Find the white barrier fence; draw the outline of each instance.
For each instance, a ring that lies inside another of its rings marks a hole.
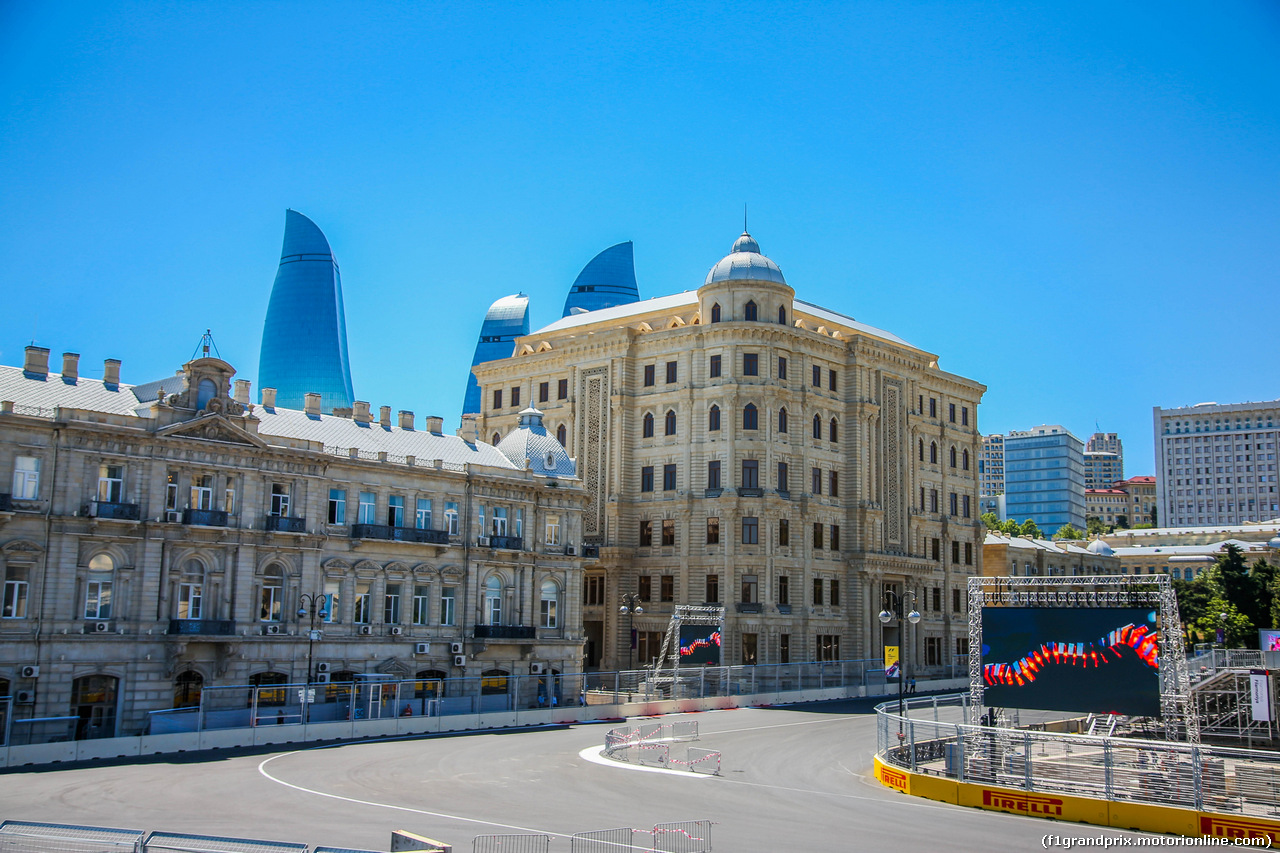
[[[633,727],[619,727],[607,731],[604,755],[615,760],[629,761],[633,749],[638,764],[682,768],[694,772],[709,772],[719,776],[721,764],[721,752],[695,748],[689,748],[684,759],[671,755],[671,744],[686,741],[695,741],[699,739],[698,721],[676,721],[678,722],[649,724]]]

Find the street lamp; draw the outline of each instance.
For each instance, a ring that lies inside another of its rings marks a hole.
[[[886,588],[883,593],[884,608],[879,614],[879,619],[885,626],[897,618],[901,627],[901,636],[899,640],[899,691],[898,713],[901,727],[904,714],[904,685],[906,678],[907,649],[905,624],[903,620],[903,611],[907,601],[911,602],[911,609],[905,616],[906,621],[913,625],[918,624],[922,615],[915,609],[916,595],[914,591],[908,589],[903,595]]]
[[[623,593],[621,597],[622,604],[619,609],[619,613],[629,615],[629,637],[628,660],[628,670],[632,670],[633,662],[633,655],[636,643],[635,639],[634,620],[635,614],[642,614],[644,610],[640,603],[641,599],[638,593]]]
[[[317,617],[322,623],[328,619],[327,605],[328,601],[327,596],[321,593],[300,595],[297,617],[299,621],[304,617],[309,616],[307,685],[313,684],[315,680],[313,666],[313,651],[314,643],[321,638],[322,632],[316,628]]]

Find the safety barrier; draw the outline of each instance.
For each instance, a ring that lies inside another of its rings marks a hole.
[[[280,842],[157,831],[150,834],[137,830],[19,821],[4,821],[0,826],[0,848],[7,853],[309,853],[377,853],[373,851],[328,847],[309,847],[306,843]]]
[[[912,699],[899,716],[896,701],[878,706],[876,774],[882,783],[903,792],[934,799],[1019,814],[1186,835],[1225,837],[1268,837],[1280,841],[1280,755],[1251,750],[1125,737],[1107,737],[1051,731],[1054,721],[1038,723],[1039,730],[969,725],[965,696]]]
[[[630,750],[635,749],[638,764],[682,767],[694,772],[711,768],[713,775],[720,775],[721,752],[694,748],[689,748],[684,759],[671,756],[670,743],[675,742],[699,740],[698,721],[678,721],[671,723],[661,723],[647,724],[635,727],[620,727],[606,731],[605,755],[616,760],[628,761]]]
[[[570,853],[708,853],[712,850],[711,841],[711,820],[656,824],[652,829],[623,828],[576,833],[571,838]]]
[[[551,836],[543,834],[509,834],[505,835],[486,835],[473,837],[473,853],[548,853],[551,842]]]

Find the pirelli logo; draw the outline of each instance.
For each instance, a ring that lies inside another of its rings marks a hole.
[[[879,777],[882,783],[887,786],[896,789],[905,793],[907,790],[907,778],[906,774],[889,768],[883,764],[879,766]]]
[[[1268,838],[1274,842],[1280,840],[1276,824],[1257,822],[1244,819],[1205,815],[1200,816],[1200,828],[1202,836],[1225,839]]]
[[[983,788],[983,806],[1036,816],[1059,817],[1063,814],[1064,800],[1046,796],[1011,793]]]

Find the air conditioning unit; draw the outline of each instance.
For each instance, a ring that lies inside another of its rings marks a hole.
[[[110,623],[103,621],[96,623],[94,629],[96,633],[103,633],[108,632],[110,628]]]
[[[169,523],[178,523],[181,519],[181,512],[174,510],[169,510],[165,512],[165,521]]]
[[[483,536],[478,538],[478,545],[481,547],[490,547],[490,537]]]
[[[414,653],[421,655],[430,654],[430,643],[425,642],[415,643],[415,648]]]
[[[362,625],[360,628],[360,635],[372,635],[373,630],[371,625]]]
[[[546,664],[539,662],[534,662],[530,664],[530,673],[534,675],[544,675],[546,672]]]
[[[454,666],[459,667],[465,667],[466,663],[466,655],[454,655],[453,660]]]
[[[403,628],[400,626],[392,626],[389,631],[391,636],[399,636],[403,634]]]
[[[565,545],[565,554],[569,556],[576,556],[576,546],[571,544]]]
[[[331,677],[330,673],[326,672],[321,673],[317,673],[315,677],[315,683],[327,684],[330,683]]]
[[[316,673],[329,673],[331,666],[328,662],[320,662],[316,664]]]
[[[450,645],[450,653],[455,655],[459,655],[463,653],[463,642],[452,642]]]
[[[27,679],[35,679],[39,677],[40,671],[40,667],[37,665],[28,665],[20,667],[20,677]]]
[[[20,690],[15,692],[14,697],[15,703],[18,704],[28,705],[34,703],[34,692],[29,690]]]
[[[282,631],[282,626],[275,624],[270,624],[263,627],[263,633],[266,635],[279,635]]]

